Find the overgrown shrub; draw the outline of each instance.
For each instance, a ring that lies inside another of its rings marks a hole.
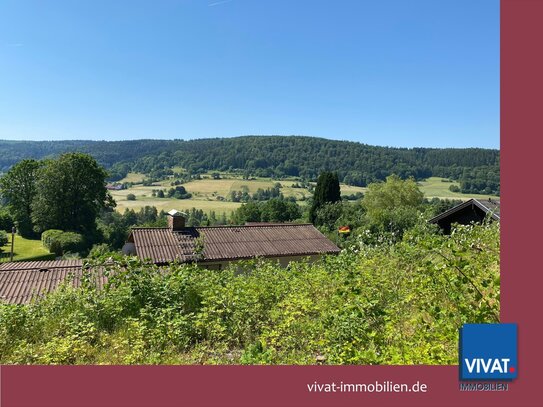
[[[0,254],[2,251],[2,246],[6,245],[9,241],[9,240],[8,236],[6,232],[2,230],[0,230]]]
[[[83,235],[73,232],[63,232],[65,231],[51,229],[43,232],[41,237],[43,246],[48,249],[50,253],[54,253],[58,256],[61,256],[67,253],[79,253],[84,252],[87,248],[87,244]]]
[[[0,231],[12,232],[11,231],[14,224],[13,218],[6,208],[0,208]]]
[[[101,291],[95,288],[93,272],[86,274],[79,289],[66,286],[47,296],[41,301],[26,306],[0,305],[0,363],[135,364],[241,363],[250,364],[315,364],[318,357],[329,364],[453,364],[457,362],[458,330],[463,323],[497,322],[499,317],[500,280],[499,275],[499,225],[459,226],[448,236],[437,234],[424,222],[404,233],[402,241],[369,245],[357,240],[339,255],[326,257],[314,263],[300,261],[282,269],[275,261],[255,260],[238,264],[221,271],[201,269],[193,265],[175,264],[162,268],[131,258],[118,258],[116,262],[98,263],[110,279]]]

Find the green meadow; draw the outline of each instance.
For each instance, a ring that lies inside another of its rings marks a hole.
[[[464,194],[450,191],[449,187],[452,185],[460,186],[458,182],[451,182],[444,178],[436,177],[431,177],[423,181],[418,182],[419,187],[427,198],[431,198],[436,197],[442,199],[454,199],[467,200],[471,198],[484,199],[490,198],[499,200],[499,197],[494,195],[476,194]]]
[[[312,196],[306,188],[293,188],[292,185],[296,183],[296,179],[288,179],[279,181],[268,178],[258,178],[245,180],[240,176],[225,173],[221,174],[222,179],[213,179],[210,174],[204,174],[202,179],[190,181],[183,184],[187,191],[192,194],[192,199],[180,200],[172,198],[158,198],[152,196],[152,192],[159,189],[168,190],[171,186],[172,179],[157,182],[152,186],[144,186],[140,183],[146,177],[142,174],[130,173],[121,182],[139,182],[129,189],[118,191],[110,191],[116,202],[118,211],[123,212],[127,209],[137,210],[145,206],[154,206],[159,210],[169,210],[173,208],[180,210],[187,210],[193,207],[208,212],[212,211],[229,214],[236,210],[242,204],[238,202],[232,202],[228,200],[232,191],[239,191],[247,187],[249,193],[255,193],[259,188],[263,189],[272,188],[278,181],[282,186],[281,191],[285,197],[294,196],[300,204],[304,204],[303,198]],[[456,182],[451,182],[446,179],[437,177],[431,177],[418,183],[419,187],[427,198],[454,199],[466,200],[471,198],[488,199],[498,197],[490,195],[466,194],[453,192],[448,189],[452,185],[460,185]],[[365,193],[366,188],[341,184],[341,191],[343,195],[350,195],[359,192]],[[134,194],[137,200],[127,200],[127,194]]]

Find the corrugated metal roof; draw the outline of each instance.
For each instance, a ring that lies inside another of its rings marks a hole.
[[[188,262],[194,261],[199,240],[203,246],[202,261],[213,261],[247,259],[257,257],[271,257],[300,256],[318,254],[329,254],[338,253],[340,249],[310,224],[250,224],[252,225],[234,226],[197,227],[186,228],[181,231],[173,231],[168,228],[133,228],[129,240],[135,243],[137,255],[142,259],[150,259],[155,263],[159,264],[173,261]]]
[[[24,270],[41,269],[65,267],[82,267],[82,260],[76,259],[70,260],[57,260],[35,261],[9,262],[4,263],[0,263],[0,271],[5,270]]]
[[[485,212],[490,213],[499,219],[500,217],[500,201],[496,201],[492,199],[482,200],[474,199],[479,205],[481,207],[487,208]]]
[[[79,287],[81,283],[81,276],[83,275],[82,260],[56,260],[54,261],[7,262],[0,265],[0,301],[15,304],[25,304],[30,302],[30,301],[56,289],[64,280],[70,279],[75,287]],[[106,280],[104,276],[99,273],[98,278],[99,287],[102,287]]]

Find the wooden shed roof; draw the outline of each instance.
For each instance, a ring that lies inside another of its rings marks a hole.
[[[430,223],[436,223],[441,220],[446,218],[451,215],[467,208],[473,205],[481,209],[484,213],[489,214],[492,218],[496,220],[500,220],[500,202],[495,200],[490,199],[484,200],[474,199],[470,199],[438,215],[434,217],[429,220]]]
[[[189,227],[179,231],[173,231],[168,228],[133,228],[128,240],[135,244],[137,256],[143,259],[151,259],[156,265],[174,261],[189,262],[196,260],[197,252],[201,250],[201,261],[205,262],[238,260],[259,257],[305,256],[319,254],[336,254],[341,250],[332,242],[322,234],[311,224],[257,224],[253,225],[202,227]]]

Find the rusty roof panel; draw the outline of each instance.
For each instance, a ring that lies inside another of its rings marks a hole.
[[[196,239],[201,238],[203,243],[203,261],[232,260],[262,257],[299,256],[318,254],[339,253],[339,248],[310,224],[266,224],[260,223],[240,226],[223,226],[186,228],[181,231],[172,231],[168,228],[133,228],[131,238],[135,243],[137,255],[142,259],[149,258],[156,263],[165,263],[176,260],[183,262],[190,262],[194,260],[196,245]]]
[[[0,271],[5,270],[15,270],[22,269],[26,270],[33,269],[44,269],[52,267],[56,268],[61,267],[82,267],[82,260],[76,259],[72,259],[70,260],[58,260],[36,261],[9,262],[4,263],[0,263]]]
[[[79,287],[81,283],[81,276],[83,275],[82,260],[59,260],[57,261],[21,262],[11,262],[3,263],[0,267],[0,301],[15,304],[24,304],[45,294],[54,290],[64,281],[71,281],[75,287]],[[106,280],[102,273],[98,273],[97,280],[99,287],[102,287]]]

